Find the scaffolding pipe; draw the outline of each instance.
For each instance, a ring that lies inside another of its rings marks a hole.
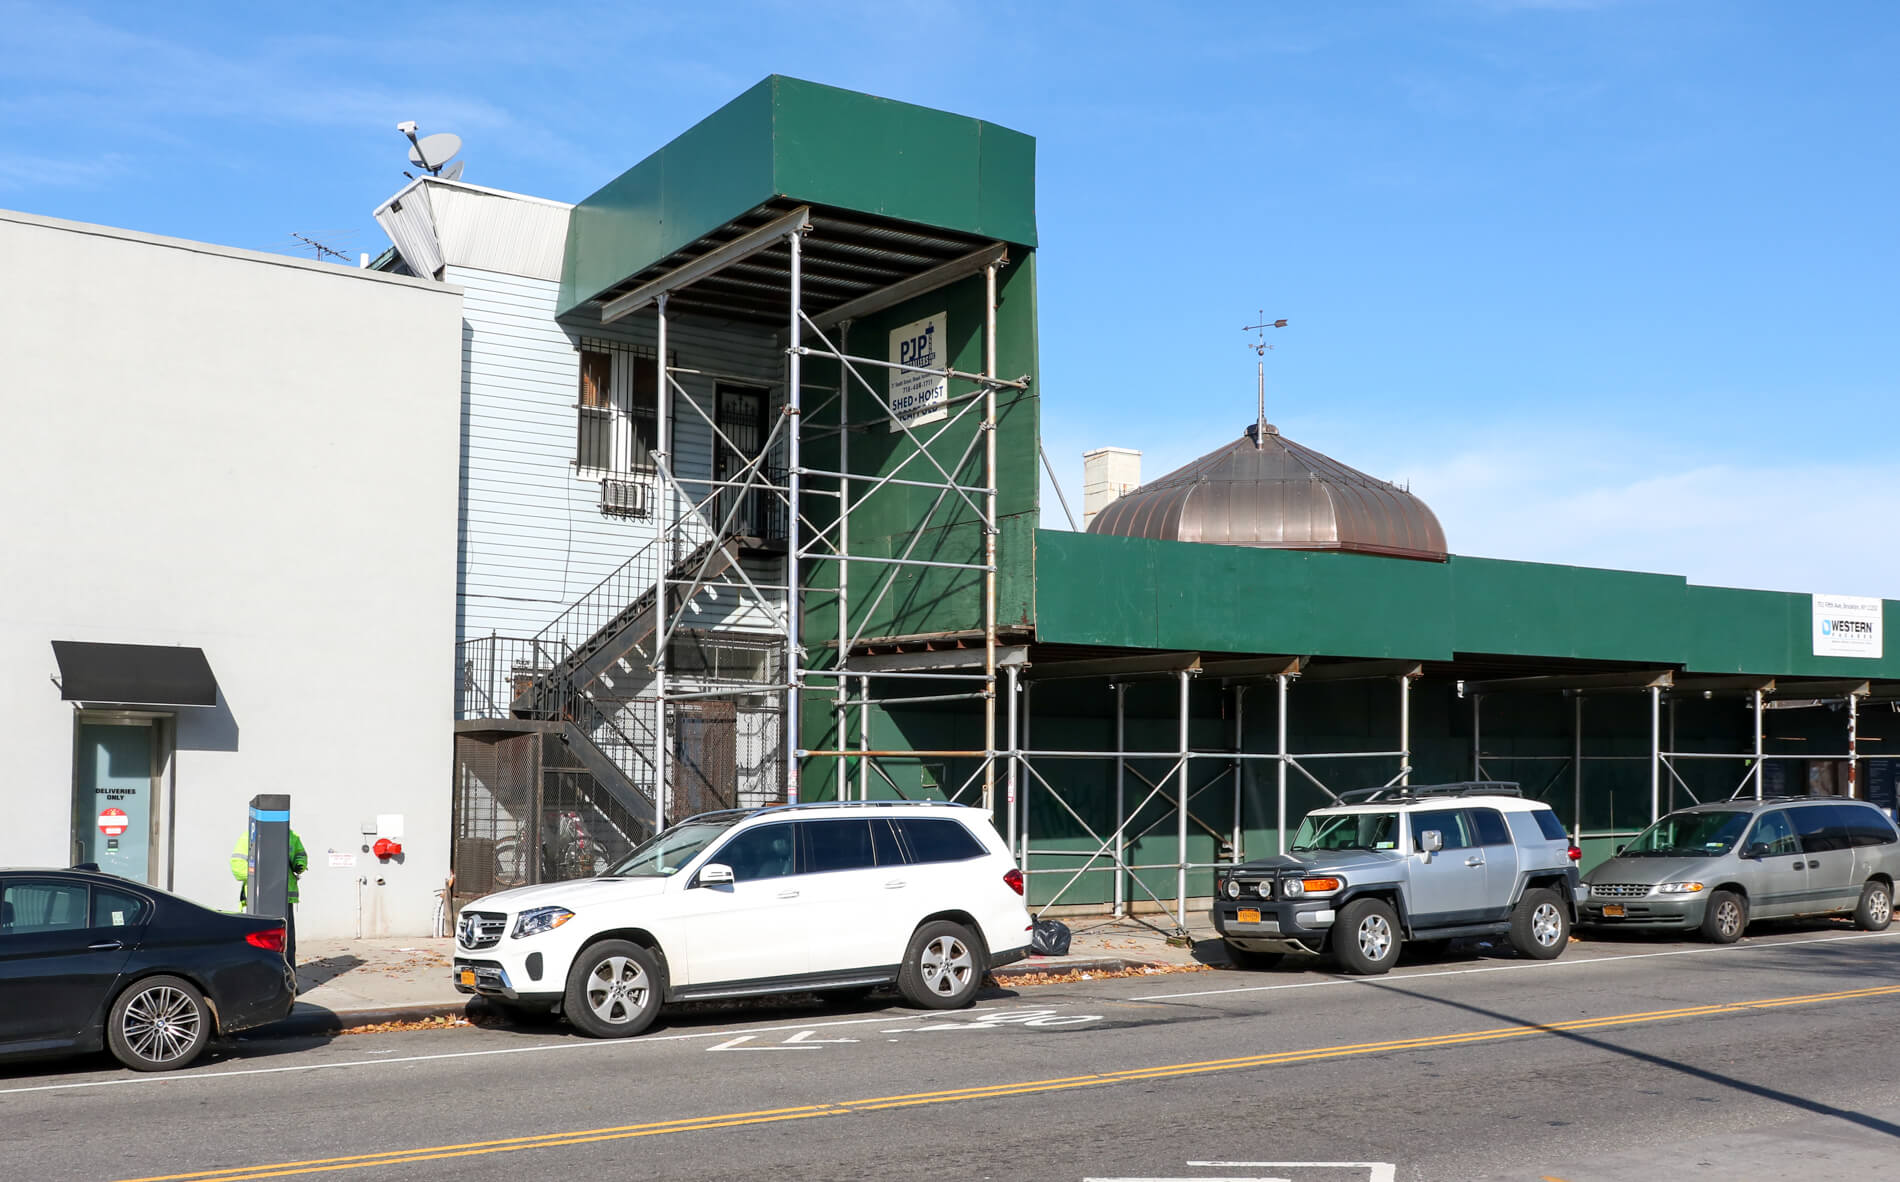
[[[858,747],[861,752],[868,752],[870,745],[870,714],[868,706],[860,709],[858,724]],[[861,754],[857,761],[857,774],[859,782],[859,800],[868,801],[869,772],[870,760]],[[859,698],[869,699],[869,678],[859,675]]]
[[[1190,751],[1189,672],[1184,670],[1178,673],[1178,729],[1180,760],[1177,775],[1177,906],[1177,924],[1184,932],[1186,928],[1186,907],[1188,862],[1187,853],[1189,802],[1188,772]]]
[[[1858,754],[1858,713],[1857,708],[1858,696],[1850,693],[1847,698],[1848,734],[1848,779],[1846,796],[1850,798],[1858,798],[1858,778],[1857,774]]]
[[[995,384],[997,349],[996,333],[997,287],[997,265],[993,262],[985,268],[985,418],[980,427],[985,433],[984,606],[986,692],[989,696],[984,712],[986,757],[984,781],[984,808],[993,818],[994,810],[996,727],[995,717],[997,626],[997,398]]]
[[[1276,766],[1277,810],[1276,825],[1277,853],[1282,854],[1286,852],[1286,826],[1288,746],[1288,674],[1282,673],[1274,675],[1277,686],[1277,755]]]
[[[1678,701],[1672,695],[1667,704],[1667,750],[1672,754],[1677,745],[1677,727]],[[1680,778],[1672,764],[1667,763],[1669,757],[1666,753],[1663,758],[1670,775],[1668,786],[1668,811],[1673,812],[1676,807],[1675,799],[1677,782]]]
[[[1006,777],[1007,839],[1010,850],[1015,848],[1020,748],[1018,728],[1019,685],[1019,666],[1011,665],[1006,668],[1007,696],[1007,739],[1009,755]]]
[[[657,721],[655,751],[654,827],[656,833],[665,828],[666,788],[670,778],[669,759],[667,687],[667,645],[656,645],[652,666],[657,696]],[[672,398],[672,385],[667,369],[668,346],[667,293],[661,293],[655,301],[656,311],[657,372],[655,461],[662,470],[669,469],[671,457],[666,451]],[[668,545],[661,541],[654,601],[656,636],[668,636],[666,573],[673,559]],[[670,489],[662,487],[667,504],[662,520],[668,523],[660,537],[671,533],[677,522],[675,493]]]
[[[1125,824],[1126,734],[1125,704],[1126,684],[1117,682],[1114,686],[1116,702],[1115,726],[1116,744],[1115,820],[1114,841],[1114,914],[1118,919],[1125,915],[1126,900],[1125,887],[1125,848],[1123,837]]]
[[[1472,781],[1479,781],[1483,779],[1482,770],[1481,738],[1481,710],[1482,694],[1472,694]]]
[[[849,634],[849,565],[840,565],[836,570],[836,635],[838,643],[835,659],[841,671],[848,661],[844,640]],[[849,473],[849,442],[848,393],[840,382],[838,417],[838,467],[843,472]],[[843,707],[849,698],[848,678],[841,676],[836,679],[836,697],[840,705],[835,731],[837,745],[841,748],[848,746],[848,711]],[[848,486],[841,480],[839,486],[837,551],[849,554],[849,513]],[[840,773],[836,778],[836,795],[839,800],[848,799],[853,764],[849,759],[839,762]],[[797,562],[794,552],[788,552],[788,580],[794,586],[787,597],[796,600]],[[861,721],[870,710],[868,686],[860,679],[859,713]],[[838,325],[840,348],[848,348],[851,322],[847,320]],[[788,505],[788,517],[802,512],[802,506],[791,501]],[[866,800],[865,783],[859,785],[859,800]],[[793,664],[797,664],[796,655],[791,653]],[[861,738],[859,746],[868,746]]]
[[[786,235],[789,257],[788,377],[785,413],[791,418],[787,456],[788,475],[787,554],[788,570],[787,653],[790,668],[785,727],[785,782],[787,803],[798,804],[800,795],[799,745],[801,730],[802,681],[800,572],[801,480],[800,476],[802,423],[801,364],[804,351],[801,345],[802,289],[802,237],[798,232]]]
[[[1763,769],[1765,738],[1764,729],[1765,725],[1763,691],[1757,687],[1753,692],[1754,734],[1754,759],[1752,773],[1754,784],[1754,795],[1757,800],[1762,799],[1764,794]]]
[[[1244,761],[1235,757],[1233,764],[1234,797],[1233,802],[1233,828],[1230,846],[1230,861],[1236,864],[1243,860],[1242,852],[1244,832]],[[1247,687],[1245,683],[1235,685],[1235,700],[1234,750],[1237,757],[1245,743],[1244,718],[1244,699]]]
[[[1660,818],[1661,768],[1661,686],[1649,686],[1651,745],[1650,778],[1651,824]]]
[[[1410,703],[1411,675],[1403,674],[1399,677],[1400,735],[1401,760],[1399,781],[1400,785],[1409,785],[1411,770],[1411,726]]]

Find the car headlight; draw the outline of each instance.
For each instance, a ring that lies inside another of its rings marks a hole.
[[[1241,892],[1239,880],[1230,878],[1226,881],[1225,888],[1226,895],[1231,899],[1237,899]]]
[[[1283,895],[1290,898],[1301,897],[1305,892],[1304,882],[1299,879],[1289,879],[1284,882],[1282,889]]]
[[[1273,893],[1272,880],[1268,879],[1262,879],[1256,885],[1256,891],[1260,898],[1271,898]]]
[[[1698,893],[1705,889],[1704,883],[1692,881],[1665,883],[1655,888],[1658,894],[1681,894]]]
[[[523,938],[555,929],[573,917],[573,913],[565,908],[553,906],[525,910],[518,917],[512,933],[512,938]]]

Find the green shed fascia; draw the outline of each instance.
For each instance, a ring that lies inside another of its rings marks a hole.
[[[978,119],[772,74],[576,205],[570,217],[559,300],[563,316],[622,281],[776,197],[977,235],[1031,248],[1036,245],[1034,138]]]
[[[1332,552],[1304,552],[1037,531],[1035,626],[1039,641],[1120,647],[1450,661],[1463,654],[1646,663],[1697,672],[1785,676],[1900,678],[1900,655],[1889,645],[1880,659],[1812,656],[1812,609],[1809,595],[1694,585],[1672,575],[1458,556],[1436,563]],[[1888,599],[1884,610],[1891,620],[1900,604]]]

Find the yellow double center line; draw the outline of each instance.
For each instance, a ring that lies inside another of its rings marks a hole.
[[[1540,1024],[1525,1024],[1451,1034],[1249,1055],[1233,1058],[1152,1066],[1080,1075],[822,1104],[713,1115],[524,1137],[130,1179],[123,1182],[233,1182],[362,1169],[435,1160],[835,1116],[917,1106],[952,1103],[1208,1073],[1243,1070],[1384,1053],[1485,1043],[1544,1034],[1588,1031],[1657,1022],[1732,1014],[1755,1010],[1868,999],[1900,994],[1900,985],[1686,1007]]]

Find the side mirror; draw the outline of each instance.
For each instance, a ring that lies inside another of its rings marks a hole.
[[[728,865],[713,863],[702,867],[697,876],[696,885],[703,887],[722,885],[732,885],[735,880],[733,872]]]
[[[1749,844],[1744,850],[1742,856],[1749,859],[1759,860],[1769,855],[1770,849],[1766,843],[1756,842]]]
[[[1426,853],[1435,853],[1441,851],[1444,847],[1442,833],[1437,830],[1425,830],[1421,836],[1421,844]]]

